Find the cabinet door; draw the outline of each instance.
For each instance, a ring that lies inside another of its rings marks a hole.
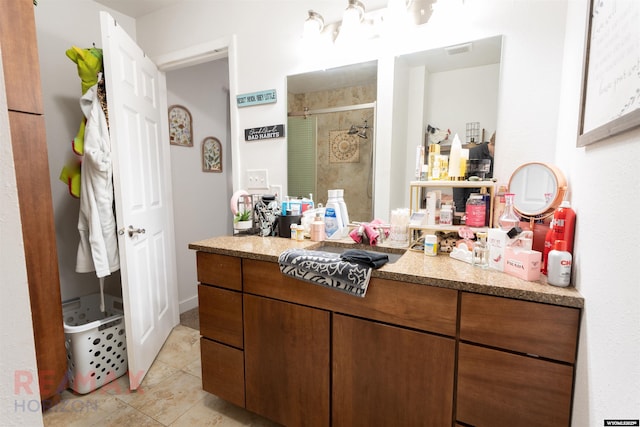
[[[453,420],[453,399],[455,340],[360,319],[335,314],[333,320],[333,350],[332,385],[333,389],[332,416],[333,426],[431,426],[438,427],[451,425]]]
[[[330,313],[325,311],[303,306],[245,294],[244,301],[246,408],[281,424],[289,426],[329,426],[330,334]]]
[[[568,426],[570,422],[573,368],[567,365],[461,343],[459,349],[456,420],[478,427],[486,426],[491,427]]]

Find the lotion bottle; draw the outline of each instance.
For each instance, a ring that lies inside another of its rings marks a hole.
[[[548,264],[547,269],[548,273],[547,278],[547,282],[552,285],[562,287],[569,286],[571,278],[572,256],[567,250],[567,243],[563,240],[556,240],[552,249],[548,255]]]

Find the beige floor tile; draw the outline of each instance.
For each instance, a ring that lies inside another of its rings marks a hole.
[[[243,427],[248,426],[277,427],[278,425],[246,410],[225,401],[213,395],[207,393],[205,397],[197,403],[170,425],[170,427],[184,427],[197,426],[208,427],[212,426],[221,427]]]
[[[201,359],[199,356],[197,359],[186,366],[183,370],[185,372],[195,376],[199,378],[202,378],[202,368]]]
[[[90,425],[95,426],[101,426],[106,425],[100,421],[103,420],[110,414],[119,412],[130,407],[112,395],[98,391],[84,395],[77,395],[69,391],[64,391],[61,396],[62,400],[59,404],[46,411],[43,417],[43,422],[46,427],[55,427],[86,426]]]
[[[142,393],[129,394],[127,398],[127,403],[144,414],[149,416],[165,425],[169,425],[204,397],[207,393],[202,390],[201,380],[195,376],[182,372],[178,372],[160,383],[146,390]]]
[[[135,398],[135,396],[146,393],[151,389],[179,371],[179,370],[160,361],[156,360],[153,364],[144,378],[142,383],[138,389],[133,391],[129,389],[129,380],[127,375],[121,377],[112,383],[103,387],[109,393],[117,397],[121,400],[128,403]]]
[[[173,330],[160,351],[156,359],[178,369],[182,369],[200,357],[200,338],[199,331],[181,325],[177,325]]]

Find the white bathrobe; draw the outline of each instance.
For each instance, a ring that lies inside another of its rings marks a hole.
[[[86,118],[86,123],[84,139],[84,152],[81,170],[80,212],[78,224],[80,236],[76,265],[76,272],[83,273],[95,271],[98,278],[107,276],[119,269],[119,259],[115,216],[113,210],[113,191],[111,149],[107,123],[97,95],[97,85],[93,85],[80,99],[80,106]]]

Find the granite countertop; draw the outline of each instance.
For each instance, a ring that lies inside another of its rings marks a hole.
[[[388,264],[372,272],[372,277],[408,282],[491,295],[564,306],[582,308],[585,300],[574,287],[562,288],[546,284],[546,278],[543,274],[540,280],[533,282],[523,280],[498,271],[489,269],[485,270],[452,258],[444,253],[434,257],[426,256],[420,252],[382,246],[375,249],[390,252],[405,251],[398,261]],[[190,243],[188,248],[200,251],[266,261],[277,262],[280,254],[291,247],[313,249],[324,244],[355,247],[367,250],[368,246],[356,245],[348,239],[335,242],[314,242],[307,240],[300,242],[289,239],[274,237],[244,236],[221,236]]]

